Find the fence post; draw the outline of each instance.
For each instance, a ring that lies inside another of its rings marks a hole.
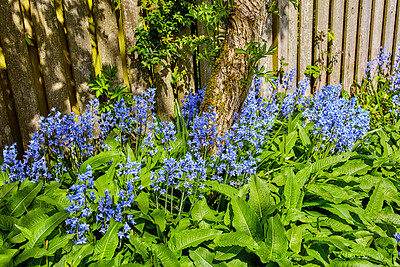
[[[299,81],[305,77],[305,71],[307,66],[312,64],[312,47],[313,41],[312,43],[313,35],[313,1],[305,0],[299,0],[300,16],[300,26],[299,33],[300,37],[299,44]],[[307,88],[306,94],[311,95],[311,88]]]
[[[332,45],[331,51],[335,52],[339,52],[343,51],[342,43],[343,41],[344,16],[345,2],[344,0],[331,0],[332,2],[331,7],[332,5],[331,12],[331,29],[334,33],[335,37],[335,40]],[[328,77],[330,84],[336,85],[341,82],[342,62],[342,58],[343,58],[342,54],[339,54],[337,62],[333,68],[332,73]]]

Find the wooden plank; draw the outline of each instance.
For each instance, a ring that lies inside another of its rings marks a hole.
[[[370,51],[369,60],[371,60],[377,57],[377,54],[379,50],[382,43],[383,20],[384,12],[385,0],[375,0],[374,3],[372,17],[373,15],[371,30]]]
[[[183,75],[178,81],[176,85],[177,94],[179,103],[181,103],[184,98],[184,95],[190,92],[194,93],[195,87],[194,61],[193,55],[190,52],[189,46],[184,49],[182,48],[181,58],[177,59],[173,67],[174,71]],[[180,34],[179,32],[180,37],[185,36],[190,36],[191,32],[190,28],[186,27],[186,28],[181,29]]]
[[[324,53],[328,51],[328,40],[329,16],[329,1],[325,0],[316,0],[316,24],[314,36],[319,36],[322,34],[321,38],[321,42],[317,42],[314,46],[314,63],[319,64],[323,66],[327,66],[328,62],[328,58],[326,53]],[[316,88],[314,89],[317,90],[327,84],[326,83],[327,75],[326,70],[322,70],[320,77],[317,80],[315,84]]]
[[[292,4],[289,4],[289,8],[288,9],[289,13],[288,17],[289,29],[289,35],[288,56],[288,67],[289,71],[296,69],[297,71],[298,53],[298,46],[297,48],[298,40],[298,12]],[[294,84],[297,84],[297,75],[295,75],[294,80],[293,79]]]
[[[11,120],[17,121],[16,115],[10,118],[9,119],[7,107],[10,107],[10,111],[11,109],[12,101],[10,101],[11,97],[6,98],[8,93],[9,95],[11,91],[9,90],[8,85],[5,60],[2,48],[0,46],[0,130],[0,152],[4,149],[5,145],[9,145],[14,142],[22,141],[12,137],[13,130],[19,133],[19,129],[17,128],[12,129]]]
[[[305,75],[305,71],[307,66],[312,64],[312,50],[313,28],[313,1],[305,0],[299,0],[300,23],[299,34],[300,35],[299,44],[299,80],[304,79]],[[306,94],[311,95],[311,88],[307,88]]]
[[[71,107],[69,99],[69,89],[66,69],[65,68],[65,57],[61,48],[60,34],[60,25],[57,19],[55,5],[53,1],[32,1],[31,4],[32,17],[37,40],[39,55],[39,59],[44,81],[48,105],[50,109],[54,107],[59,111],[65,113],[71,112]]]
[[[206,88],[209,80],[212,74],[212,67],[210,62],[204,59],[200,59],[198,62],[199,68],[199,74],[200,88]],[[207,33],[205,27],[201,23],[197,23],[197,31],[199,36],[203,35],[207,36]],[[199,53],[204,53],[204,52],[206,48],[205,46],[200,46],[199,49]]]
[[[67,32],[67,36],[69,51],[69,55],[71,63],[73,79],[76,90],[77,99],[79,106],[80,112],[86,111],[86,105],[88,104],[89,100],[94,98],[94,96],[90,91],[88,84],[91,75],[95,75],[90,35],[89,32],[89,24],[88,20],[89,8],[86,1],[63,0],[64,17],[65,25]]]
[[[93,2],[94,18],[96,26],[96,32],[98,47],[98,51],[102,68],[106,69],[109,65],[117,67],[117,75],[116,84],[123,84],[124,81],[123,76],[123,70],[120,51],[119,45],[118,34],[118,29],[116,17],[108,0],[94,0]]]
[[[49,112],[48,107],[45,90],[43,82],[43,78],[40,69],[39,54],[36,46],[28,45],[28,52],[30,60],[32,63],[33,79],[39,104],[39,110],[41,116],[47,116],[48,112]],[[21,11],[24,23],[25,32],[28,37],[33,39],[34,43],[36,39],[36,35],[33,29],[33,23],[31,15],[30,6],[30,0],[20,0]]]
[[[281,62],[286,64],[288,63],[289,51],[289,1],[287,0],[282,0],[280,1],[279,2],[279,11],[280,17],[278,21],[279,22],[279,26],[278,49],[278,57]],[[288,66],[281,66],[284,73],[281,73],[281,75],[285,75],[283,74],[289,71],[289,70]]]
[[[358,9],[359,0],[350,0],[346,2],[346,10],[345,8],[346,15],[344,35],[343,74],[344,75],[343,82],[343,88],[349,93],[353,84],[355,69],[355,61],[356,45],[355,38],[357,34]]]
[[[171,82],[171,65],[168,59],[163,62],[165,66],[157,65],[154,68],[155,84],[152,86],[156,87],[156,107],[157,113],[160,117],[162,121],[168,120],[172,120],[174,117],[174,94]]]
[[[36,91],[34,87],[32,66],[29,57],[25,38],[22,18],[19,3],[18,1],[10,0],[0,0],[0,16],[2,20],[0,24],[0,32],[1,42],[7,67],[7,74],[10,81],[10,85],[15,103],[18,120],[24,146],[26,147],[30,139],[32,133],[38,130],[39,108]]]
[[[272,45],[273,41],[272,30],[272,16],[271,14],[267,14],[264,29],[264,31],[261,38],[267,42],[267,46],[268,46]],[[273,69],[273,57],[272,55],[264,57],[260,61],[260,66],[264,66],[266,71],[274,70]],[[266,82],[263,82],[260,89],[260,96],[265,97],[268,95],[268,90],[270,86],[270,84]]]
[[[139,22],[141,11],[141,6],[139,5],[139,1],[121,0],[122,16],[123,16],[125,37],[125,43],[128,50],[136,44],[135,31],[137,28],[141,26],[141,22]],[[141,65],[141,61],[136,52],[135,54],[127,55],[127,65],[131,91],[135,95],[141,94],[147,90],[150,86],[149,79],[150,81],[150,75],[149,70],[145,68]]]
[[[393,50],[393,54],[392,60],[394,60],[395,54],[400,54],[400,51],[398,50],[400,47],[399,48],[400,42],[400,4],[398,4],[397,7],[396,19],[395,32],[394,31],[395,37]]]
[[[395,44],[394,43],[395,31],[396,9],[398,4],[398,0],[388,0],[386,1],[385,10],[384,23],[383,42],[383,46],[386,47],[388,52],[392,52],[393,48],[397,45]]]
[[[373,0],[361,0],[360,4],[359,21],[358,37],[357,43],[356,75],[356,79],[359,83],[365,74],[365,70],[366,64],[368,60],[369,46],[370,34],[372,14],[372,10]]]
[[[332,45],[331,50],[334,53],[343,51],[342,43],[343,43],[344,16],[345,0],[333,0],[331,7],[331,30],[334,32],[335,38]],[[340,83],[341,81],[342,64],[342,60],[343,56],[340,54],[337,59],[337,63],[334,66],[331,74],[328,76],[329,84],[336,85]]]

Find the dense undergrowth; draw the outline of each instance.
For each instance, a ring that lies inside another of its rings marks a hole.
[[[258,96],[261,80],[255,80],[242,111],[228,133],[217,133],[213,110],[202,114],[198,111],[205,92],[187,96],[182,106],[176,104],[175,122],[159,121],[154,112],[154,89],[136,97],[124,94],[120,87],[112,92],[112,73],[105,73],[91,84],[105,102],[93,101],[83,115],[64,115],[55,111],[41,121],[41,128],[34,136],[22,159],[18,159],[15,145],[6,148],[3,153],[0,176],[0,265],[11,266],[282,266],[302,265],[315,266],[396,266],[400,263],[397,248],[400,224],[400,179],[400,123],[398,119],[399,55],[391,67],[384,50],[375,61],[369,62],[364,80],[356,94],[359,98],[350,98],[339,86],[325,86],[311,98],[304,95],[310,81],[304,80],[296,86],[292,82],[293,71],[274,86],[266,100]]]

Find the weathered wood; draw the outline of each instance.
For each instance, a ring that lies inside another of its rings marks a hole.
[[[300,37],[299,42],[299,80],[302,80],[305,76],[305,71],[307,66],[312,64],[312,50],[313,28],[313,1],[305,0],[299,0],[300,20],[300,26],[299,33]],[[305,93],[309,94],[312,92],[309,90]]]
[[[395,33],[394,31],[395,37],[393,50],[393,54],[392,55],[394,60],[394,58],[396,53],[399,54],[400,54],[400,51],[398,50],[400,43],[400,4],[399,5],[398,3],[397,8],[395,28]]]
[[[123,84],[124,81],[123,76],[123,71],[118,36],[118,29],[116,17],[113,11],[109,0],[93,0],[93,13],[96,26],[96,32],[98,47],[98,51],[102,68],[106,69],[109,65],[117,67],[117,78],[115,82],[118,84]]]
[[[385,0],[375,0],[374,2],[372,18],[371,34],[370,47],[370,51],[369,60],[371,60],[377,57],[377,54],[381,46],[382,42],[383,21],[384,13]]]
[[[84,111],[90,99],[94,99],[94,95],[90,91],[88,84],[91,75],[95,76],[91,43],[89,31],[89,24],[88,19],[89,9],[86,1],[63,0],[64,16],[65,26],[67,30],[67,36],[69,51],[69,57],[71,62],[73,78],[77,96],[80,112]]]
[[[331,29],[334,33],[335,37],[335,40],[332,45],[331,50],[333,53],[340,52],[343,50],[342,44],[343,40],[344,16],[345,0],[332,0],[331,7]],[[329,83],[335,85],[339,84],[341,82],[342,58],[342,54],[340,54],[337,59],[337,63],[334,66],[332,72],[328,77]]]
[[[45,116],[49,113],[45,90],[43,82],[43,78],[40,69],[40,65],[38,51],[36,46],[27,45],[30,61],[32,62],[33,80],[39,104],[39,110],[41,116]],[[36,39],[36,35],[33,29],[33,24],[31,16],[29,0],[20,0],[21,11],[24,23],[25,32],[29,38],[33,39],[34,43]]]
[[[344,90],[350,92],[351,87],[353,84],[355,68],[355,60],[356,46],[355,37],[357,33],[358,8],[359,0],[350,0],[346,2],[346,17],[344,35],[344,44],[343,69],[342,71],[344,76],[343,82],[343,86]]]
[[[162,120],[172,120],[174,117],[174,93],[173,88],[171,82],[172,77],[171,76],[171,65],[168,59],[163,62],[165,66],[157,65],[154,68],[154,78],[156,90],[156,107],[157,113]]]
[[[284,62],[284,63],[288,63],[289,58],[289,32],[295,30],[293,29],[289,29],[289,1],[287,0],[282,0],[280,1],[279,2],[279,11],[280,17],[278,21],[279,22],[279,26],[278,51],[278,58]],[[284,72],[288,72],[290,67],[286,66],[282,66],[282,68]]]
[[[266,41],[268,46],[272,45],[273,41],[272,30],[272,14],[267,14],[263,32],[261,38]],[[273,70],[274,66],[273,65],[273,56],[269,55],[264,58],[261,59],[259,64],[261,65],[259,66],[264,66],[266,71],[268,71]],[[260,92],[260,96],[265,97],[268,95],[268,91],[270,87],[270,84],[264,81],[262,85],[261,86]],[[278,56],[276,55],[275,55],[276,58]]]
[[[289,48],[288,57],[288,67],[289,71],[296,68],[296,72],[297,74],[298,50],[298,12],[292,4],[289,4],[288,12],[289,12],[288,18],[289,30],[289,41],[288,50]],[[297,82],[297,75],[295,75],[293,83],[296,84]]]
[[[11,96],[6,100],[8,94],[10,94],[10,91],[8,87],[7,80],[6,68],[4,55],[1,46],[0,48],[0,130],[0,152],[6,145],[10,145],[12,142],[21,141],[14,139],[12,133],[18,131],[19,133],[19,129],[12,129],[11,124],[11,120],[17,121],[17,117],[15,115],[9,119],[7,108],[10,107],[11,108],[12,103],[10,100]]]
[[[314,44],[314,62],[321,65],[326,67],[328,64],[328,58],[326,53],[324,53],[328,51],[328,34],[327,36],[329,25],[329,1],[325,0],[316,0],[316,25],[315,29],[316,31],[314,36],[318,36],[320,33],[323,34],[322,38],[323,38],[322,42],[318,42],[317,44]],[[315,90],[317,90],[326,84],[327,74],[326,70],[323,70],[320,75],[320,76],[316,81],[315,86],[316,86]],[[316,62],[315,59],[321,59],[320,62]]]
[[[69,98],[69,89],[66,70],[65,67],[65,58],[62,51],[59,30],[60,25],[57,19],[54,1],[36,0],[31,2],[32,4],[31,8],[34,27],[36,33],[40,64],[44,80],[44,83],[46,91],[47,101],[50,108],[54,107],[61,112],[67,113],[71,112],[71,108]]]
[[[361,81],[365,73],[365,67],[368,60],[370,33],[372,9],[373,0],[361,0],[360,4],[359,21],[359,25],[357,45],[356,73],[356,79],[359,83]]]
[[[121,2],[122,14],[124,22],[125,43],[127,50],[136,44],[135,30],[141,26],[141,22],[139,21],[141,14],[141,6],[139,5],[139,1],[123,0]],[[150,73],[148,69],[144,68],[141,64],[140,59],[136,53],[132,54],[127,54],[127,63],[130,85],[131,90],[134,95],[140,94],[146,91],[150,86]]]
[[[12,94],[14,98],[22,140],[25,147],[26,147],[30,139],[32,133],[38,130],[39,108],[36,91],[34,87],[32,66],[29,57],[25,39],[22,19],[19,2],[12,0],[0,0],[0,18],[1,16],[0,31],[1,45],[3,49],[7,67],[7,74],[10,81],[10,86],[12,90]]]
[[[398,0],[386,0],[385,10],[384,23],[383,42],[382,46],[386,47],[388,52],[392,52],[393,48],[393,47],[397,45],[393,43],[394,41],[395,33],[394,35],[395,27],[396,13],[396,9],[398,4]]]
[[[200,59],[198,62],[199,68],[199,75],[200,87],[202,88],[206,88],[208,84],[208,82],[212,74],[212,66],[210,62],[204,59]],[[200,23],[197,23],[197,31],[199,36],[203,35],[207,35],[206,31],[205,26]],[[200,46],[199,49],[199,53],[204,53],[204,52],[206,48],[205,46]]]

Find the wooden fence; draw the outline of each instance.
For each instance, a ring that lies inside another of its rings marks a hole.
[[[134,32],[139,25],[139,20],[141,10],[137,0],[121,0],[121,10],[114,11],[109,0],[0,0],[0,149],[12,141],[18,142],[20,148],[27,145],[32,133],[38,129],[38,120],[40,116],[45,116],[53,106],[61,112],[82,112],[89,99],[94,98],[88,87],[89,77],[98,73],[107,65],[118,66],[118,81],[128,86],[134,94],[142,92],[148,85],[148,78],[140,74],[140,63],[137,57],[128,55],[127,51],[135,42]],[[337,84],[341,82],[348,91],[354,80],[360,80],[363,75],[366,62],[374,58],[381,46],[386,46],[389,51],[396,52],[397,45],[400,41],[400,5],[397,0],[299,0],[299,7],[296,11],[288,0],[279,0],[280,17],[269,15],[267,19],[263,38],[269,43],[278,47],[276,55],[265,58],[260,63],[270,70],[280,68],[280,62],[287,62],[281,67],[285,71],[296,68],[296,81],[303,79],[306,67],[313,64],[320,55],[313,41],[319,32],[333,31],[336,39],[329,44],[326,39],[322,42],[322,50],[331,53],[343,51],[331,74],[322,73],[322,83]],[[194,88],[205,87],[211,74],[210,64],[203,61],[197,62],[190,54],[182,62],[189,76],[183,86]],[[170,72],[159,71],[167,88],[160,92],[167,98],[172,96],[168,88]],[[197,30],[200,35],[204,29],[199,25]],[[327,61],[327,56],[323,55],[323,60]]]

